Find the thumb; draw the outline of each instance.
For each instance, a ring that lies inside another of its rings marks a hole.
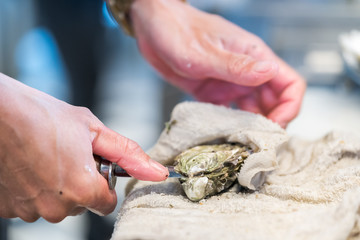
[[[262,61],[257,60],[250,56],[242,54],[238,54],[227,51],[221,50],[217,50],[211,58],[207,58],[208,60],[203,62],[209,62],[209,69],[206,70],[210,77],[240,85],[245,86],[258,86],[272,79],[277,75],[278,71],[278,64],[274,61]]]
[[[151,159],[141,148],[137,143],[115,132],[103,125],[94,130],[95,134],[95,137],[92,142],[93,152],[95,154],[103,157],[112,162],[114,162],[120,166],[130,175],[140,180],[153,181],[162,181],[166,179],[169,174],[168,170],[159,163]]]

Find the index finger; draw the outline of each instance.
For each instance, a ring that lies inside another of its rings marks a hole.
[[[155,181],[162,181],[166,179],[169,174],[168,170],[159,163],[151,159],[141,148],[137,143],[121,135],[102,125],[93,130],[96,135],[92,143],[93,149],[93,153],[103,157],[110,161],[115,163],[122,167],[128,174],[140,180]]]
[[[289,66],[286,63],[282,62],[282,68],[280,71],[278,76],[271,82],[272,88],[278,90],[278,98],[279,104],[269,113],[267,117],[278,123],[285,128],[289,122],[295,118],[300,110],[302,102],[303,97],[306,89],[306,81]]]
[[[211,56],[207,57],[208,64],[203,65],[207,68],[206,71],[209,77],[219,79],[224,81],[237,84],[243,86],[258,86],[274,78],[278,73],[278,65],[275,61],[267,60],[258,60],[248,55],[231,52],[224,50],[218,50]],[[203,61],[206,63],[206,60]]]

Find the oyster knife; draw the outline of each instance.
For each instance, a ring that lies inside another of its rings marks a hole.
[[[116,177],[131,177],[125,170],[116,164],[109,161],[99,156],[95,155],[94,156],[94,157],[96,164],[97,169],[102,176],[108,181],[109,187],[110,189],[114,189],[116,184]],[[174,171],[174,166],[165,166],[167,167],[169,172],[169,176],[167,177],[176,178],[180,178],[184,177],[184,176]]]

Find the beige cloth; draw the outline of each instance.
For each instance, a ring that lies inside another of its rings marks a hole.
[[[177,179],[170,179],[162,183],[137,182],[123,204],[116,224],[112,239],[248,239],[357,239],[360,233],[360,216],[358,212],[360,204],[360,140],[349,136],[332,133],[317,141],[308,142],[293,138],[277,149],[278,145],[286,139],[285,133],[275,124],[258,115],[228,109],[207,104],[193,103],[185,103],[176,107],[171,118],[178,120],[171,128],[168,134],[164,130],[158,142],[149,153],[155,159],[165,163],[170,163],[174,154],[194,145],[222,138],[226,140],[252,144],[266,158],[249,158],[245,164],[252,173],[241,172],[239,180],[249,187],[258,187],[258,191],[250,191],[239,193],[232,191],[211,197],[198,203],[191,202],[185,196]],[[257,170],[271,171],[263,185],[255,186],[252,178],[258,174]],[[168,137],[175,142],[167,142]],[[186,126],[192,129],[186,132]],[[270,152],[269,157],[263,152]]]
[[[286,141],[288,138],[285,131],[278,125],[261,116],[247,112],[236,110],[210,104],[195,102],[186,102],[177,105],[172,112],[170,123],[172,123],[170,129],[165,129],[162,133],[158,141],[155,145],[148,153],[154,160],[166,165],[172,165],[174,157],[185,150],[197,145],[216,141],[235,142],[251,146],[255,153],[249,156],[242,167],[238,179],[240,184],[251,189],[255,189],[262,185],[265,178],[266,173],[274,170],[277,164],[276,157],[276,151],[279,145]]]

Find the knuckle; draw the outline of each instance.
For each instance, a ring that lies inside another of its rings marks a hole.
[[[95,116],[91,111],[91,110],[85,107],[81,107],[80,112],[85,116],[89,118],[93,118]]]
[[[179,74],[184,77],[198,78],[201,77],[203,67],[205,62],[207,61],[203,61],[200,59],[204,59],[204,55],[201,51],[197,50],[203,48],[203,46],[193,46],[197,44],[198,43],[194,43],[186,46],[184,50],[175,55],[174,59],[172,59],[172,61],[171,65],[175,72]]]
[[[123,152],[125,153],[129,151],[129,145],[130,139],[126,138],[124,138],[121,136],[117,136],[116,141],[116,145],[120,145],[119,146],[122,151]]]
[[[213,23],[218,23],[220,21],[225,21],[225,18],[218,14],[212,13],[207,13],[208,15],[209,16],[213,19],[211,20],[215,22]]]
[[[15,211],[14,212],[14,208],[8,199],[6,199],[0,198],[0,203],[1,201],[0,208],[0,216],[4,218],[12,218],[17,217],[17,215]]]
[[[26,215],[20,216],[22,215],[18,216],[24,221],[30,223],[32,223],[39,219],[39,216],[35,215],[37,216],[33,215]]]
[[[124,153],[129,154],[136,152],[141,150],[140,146],[134,141],[130,139],[126,138],[123,138],[122,148]]]
[[[254,34],[251,34],[253,38],[252,43],[253,41],[254,45],[262,46],[266,44],[265,43],[262,38],[261,38],[258,36]]]
[[[252,56],[253,57],[257,58],[261,58],[269,54],[270,49],[263,40],[259,37],[251,33],[247,33],[249,34],[249,39],[243,43],[243,54]]]
[[[58,223],[62,221],[62,220],[66,218],[67,214],[63,212],[56,212],[52,213],[50,212],[52,211],[48,212],[42,216],[45,220],[51,223]]]
[[[31,213],[25,211],[19,210],[21,211],[17,211],[16,215],[24,221],[30,223],[35,222],[38,218],[39,220],[40,215],[36,213],[35,212]]]
[[[189,57],[183,58],[179,58],[174,60],[174,65],[175,69],[181,73],[186,74],[188,74],[192,67],[193,67],[194,63],[194,61],[192,57],[190,55]]]
[[[23,221],[31,223],[31,222],[35,222],[40,216],[40,215],[36,209],[38,209],[36,207],[31,201],[17,200],[13,206],[15,215],[23,220]]]
[[[20,218],[25,222],[32,223],[39,219],[41,217],[38,215],[32,215],[24,214],[26,215],[22,214],[19,214],[19,218]]]
[[[90,118],[91,120],[94,116],[94,115],[91,111],[91,110],[85,107],[79,106],[75,106],[75,110],[78,115],[79,113],[79,116],[84,117],[82,118],[88,119]]]
[[[85,114],[91,114],[90,108],[89,110],[87,107],[80,106],[76,106],[77,111],[81,112]]]
[[[68,208],[66,203],[57,200],[53,200],[52,203],[53,204],[42,204],[38,206],[39,210],[39,215],[47,221],[51,223],[57,223],[63,220],[68,214]]]
[[[233,75],[237,75],[242,73],[243,69],[249,64],[249,60],[248,62],[247,58],[242,58],[235,56],[230,56],[228,60],[227,69],[229,74]]]
[[[103,125],[99,119],[91,112],[91,110],[85,107],[80,107],[76,106],[75,109],[75,113],[78,117],[79,120],[87,125],[91,130],[96,131],[101,131],[101,129],[103,126]]]

